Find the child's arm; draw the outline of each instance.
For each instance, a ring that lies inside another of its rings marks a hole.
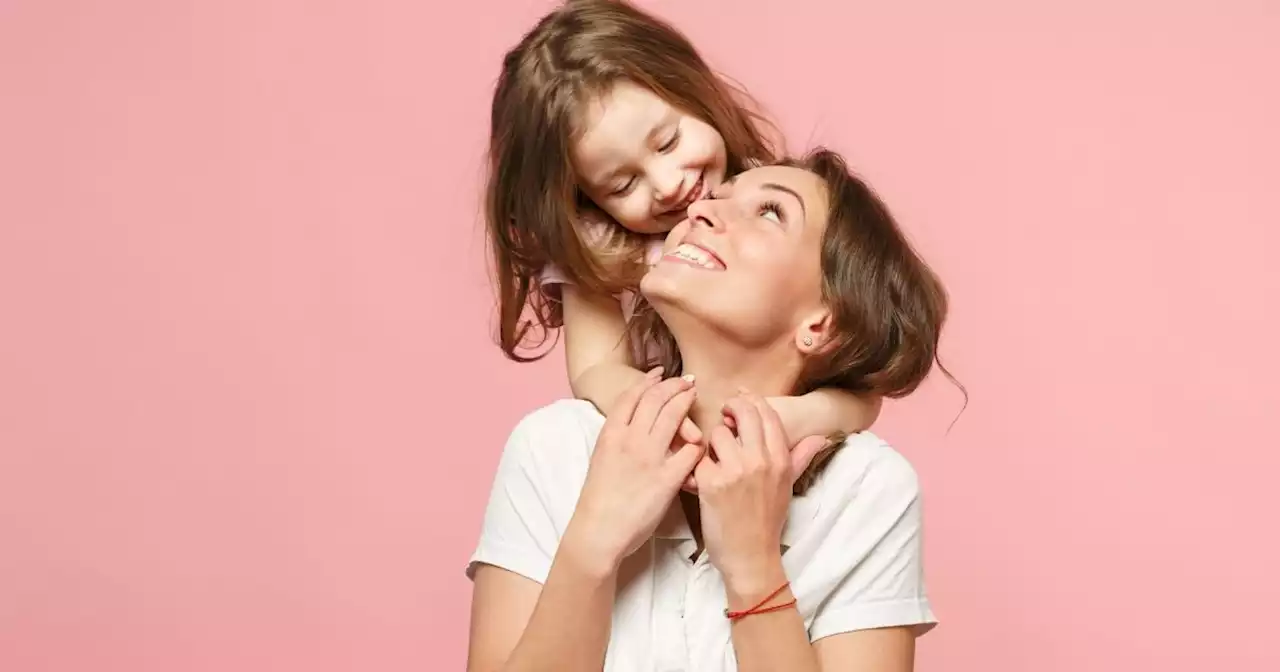
[[[602,412],[607,412],[621,393],[638,383],[645,376],[633,363],[626,337],[626,326],[620,302],[611,296],[588,294],[569,284],[562,285],[566,366],[571,388],[575,397],[590,401]]]
[[[611,296],[594,296],[580,291],[574,285],[564,284],[562,292],[566,362],[571,389],[575,397],[589,401],[603,413],[607,413],[621,394],[641,381],[645,375],[633,362],[627,342],[626,325],[620,302]],[[701,441],[702,435],[692,420],[685,418],[678,433],[685,442],[695,443]]]
[[[882,401],[880,396],[860,396],[839,388],[822,388],[800,396],[768,398],[769,404],[779,413],[789,440],[794,444],[809,436],[818,435],[829,435],[836,432],[852,434],[866,430],[874,423],[881,409]]]

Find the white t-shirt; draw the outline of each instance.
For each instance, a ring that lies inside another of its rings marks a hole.
[[[875,435],[864,432],[849,438],[805,495],[793,499],[782,537],[783,563],[811,641],[844,632],[892,626],[914,626],[921,635],[936,624],[925,590],[921,550],[921,508],[917,476],[908,461]],[[737,670],[722,578],[704,553],[691,563],[695,542],[677,500],[651,539],[625,563],[615,601],[605,672],[677,671],[732,672]],[[544,583],[561,539],[574,511],[604,417],[587,401],[565,399],[528,414],[513,431],[504,450],[486,509],[480,541],[466,572],[472,577],[477,563],[490,564]]]

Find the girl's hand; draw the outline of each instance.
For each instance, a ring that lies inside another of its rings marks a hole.
[[[703,442],[703,434],[700,429],[690,418],[686,417],[681,423],[678,432],[678,442],[686,444],[698,444]],[[674,448],[679,446],[672,446]]]
[[[565,542],[583,550],[587,556],[608,562],[613,569],[650,537],[684,481],[705,451],[697,444],[686,444],[677,451],[670,448],[682,421],[686,419],[695,395],[692,383],[679,377],[659,382],[660,369],[654,369],[643,381],[624,392],[608,416],[597,441],[577,508],[565,536]]]
[[[704,540],[709,558],[725,578],[727,588],[745,591],[764,590],[780,570],[780,545],[781,532],[787,516],[794,481],[826,443],[825,437],[815,436],[806,438],[793,448],[789,445],[777,413],[759,396],[741,393],[726,403],[725,412],[737,429],[736,434],[726,426],[718,426],[709,433],[714,460],[710,454],[702,457],[694,471],[698,483]]]
[[[671,450],[675,452],[687,444],[696,444],[703,445],[705,437],[700,428],[690,419],[686,418],[681,425],[676,439],[671,445]],[[682,485],[682,489],[691,493],[697,493],[696,479],[691,472],[685,479]]]

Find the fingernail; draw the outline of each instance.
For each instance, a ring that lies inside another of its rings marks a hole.
[[[691,384],[695,382],[695,374],[685,374],[680,377]]]
[[[658,366],[649,370],[646,374],[649,377],[660,377],[664,370],[662,366]]]

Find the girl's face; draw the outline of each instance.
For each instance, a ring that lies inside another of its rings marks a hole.
[[[686,218],[686,207],[709,194],[724,181],[727,161],[724,139],[712,126],[672,106],[649,90],[624,81],[615,85],[610,92],[587,105],[584,132],[573,147],[573,158],[582,190],[600,207],[625,228],[644,234],[666,233]]]

